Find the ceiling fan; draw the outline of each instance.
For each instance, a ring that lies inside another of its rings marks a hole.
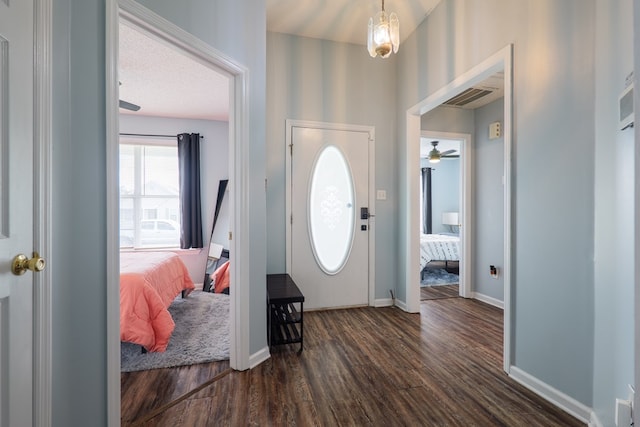
[[[136,111],[140,110],[141,107],[137,105],[123,100],[119,100],[119,108],[120,108],[132,111]]]
[[[136,111],[140,110],[141,106],[120,99],[119,102],[119,108],[120,108],[132,111]],[[123,83],[119,82],[119,86],[123,85],[121,84]]]
[[[430,163],[437,163],[443,158],[457,158],[460,156],[457,154],[453,154],[457,151],[454,149],[448,150],[441,152],[437,149],[437,144],[438,146],[439,141],[431,141],[433,149],[429,152],[428,159]]]

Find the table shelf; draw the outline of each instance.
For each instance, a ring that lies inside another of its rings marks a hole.
[[[276,275],[267,275],[267,330],[269,346],[300,343],[300,353],[303,349],[303,309],[304,297],[289,275],[285,274],[280,274]]]

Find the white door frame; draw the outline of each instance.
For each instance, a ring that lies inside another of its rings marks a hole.
[[[34,246],[51,266],[54,256],[52,250],[51,226],[52,220],[52,121],[52,0],[34,0],[35,51],[34,90],[34,196],[33,216],[34,226]],[[34,275],[33,313],[34,317],[33,346],[33,395],[34,426],[51,426],[52,402],[52,298],[52,268],[50,267]]]
[[[368,296],[369,306],[375,306],[376,302],[375,295],[375,210],[375,127],[371,126],[332,123],[287,119],[286,124],[285,149],[287,154],[285,167],[286,171],[285,191],[286,203],[285,215],[286,229],[286,273],[291,274],[292,258],[291,244],[292,232],[292,225],[290,220],[290,216],[292,212],[291,189],[291,183],[292,161],[289,149],[292,142],[292,128],[297,127],[305,127],[317,129],[360,132],[364,132],[369,133],[369,174],[368,178],[369,192],[369,207],[370,217],[369,221],[368,258],[368,272],[369,276],[368,285]]]
[[[471,247],[473,247],[472,218],[474,218],[473,213],[471,178],[473,174],[472,166],[474,161],[474,153],[472,147],[472,138],[471,134],[421,130],[421,137],[433,139],[452,139],[461,141],[460,150],[460,190],[459,199],[462,228],[460,230],[460,245],[462,250],[459,274],[459,295],[466,298],[471,298]],[[419,280],[414,285],[419,288]]]
[[[512,323],[511,314],[512,294],[512,231],[512,141],[513,81],[513,45],[508,45],[473,68],[407,110],[406,115],[406,168],[404,180],[401,184],[407,193],[405,209],[409,217],[404,231],[407,257],[405,263],[399,267],[404,270],[406,303],[406,310],[410,312],[419,312],[419,288],[414,285],[419,282],[419,237],[415,231],[419,229],[419,212],[414,205],[419,199],[418,183],[415,177],[415,171],[419,167],[420,118],[424,114],[440,105],[448,99],[482,81],[497,72],[504,72],[504,203],[504,264],[503,268],[504,278],[504,316],[503,369],[509,374],[512,361]]]
[[[230,318],[230,366],[237,370],[249,369],[249,285],[248,268],[241,268],[250,260],[248,234],[250,228],[248,203],[249,169],[249,150],[248,69],[174,24],[166,20],[132,0],[106,0],[106,68],[107,178],[107,340],[108,426],[120,426],[120,364],[119,243],[118,150],[119,128],[118,89],[118,48],[119,42],[118,27],[120,19],[125,19],[149,35],[165,42],[202,63],[216,69],[230,77],[229,147],[230,204],[232,212],[230,226],[233,237],[230,241],[230,251],[239,262],[232,263],[230,273],[235,287],[231,295]]]

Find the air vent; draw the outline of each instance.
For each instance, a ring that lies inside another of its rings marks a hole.
[[[458,95],[444,102],[444,105],[456,106],[461,107],[473,102],[479,99],[492,93],[492,91],[490,90],[474,88],[469,88]]]

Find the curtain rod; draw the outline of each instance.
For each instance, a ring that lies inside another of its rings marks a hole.
[[[150,134],[146,134],[126,133],[121,133],[118,135],[123,136],[135,136],[146,137],[167,138],[175,138],[178,136],[176,135],[168,135]],[[200,138],[204,138],[204,136],[200,135]]]

